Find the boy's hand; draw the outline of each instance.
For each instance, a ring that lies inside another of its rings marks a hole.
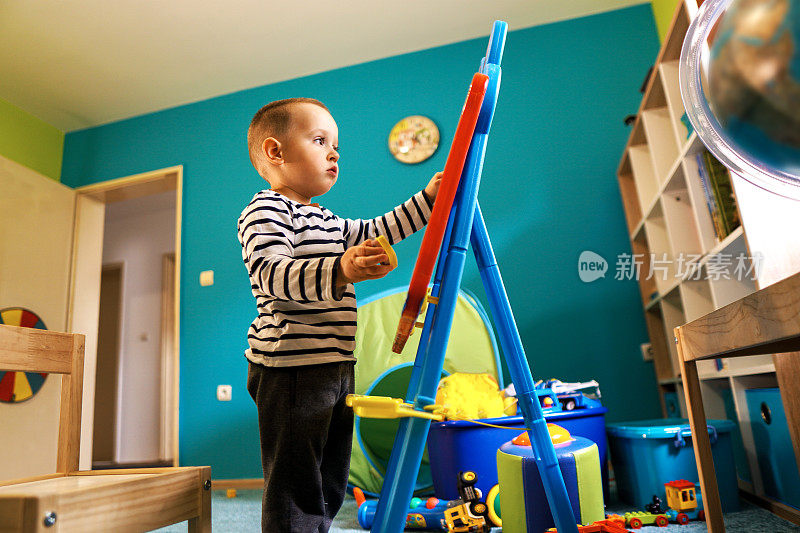
[[[369,279],[377,279],[385,276],[393,269],[389,264],[389,258],[381,246],[377,241],[370,239],[359,245],[347,249],[340,260],[337,281],[337,286],[341,287],[349,283],[355,283]]]
[[[442,177],[444,172],[437,172],[431,179],[425,189],[425,193],[432,202],[435,201],[436,197],[438,193]]]

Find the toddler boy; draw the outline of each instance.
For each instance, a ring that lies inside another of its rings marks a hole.
[[[259,313],[248,330],[248,390],[257,406],[265,487],[262,506],[262,531],[267,532],[327,532],[344,499],[348,479],[354,417],[351,409],[345,405],[345,397],[354,391],[356,304],[353,282],[384,277],[389,271],[388,256],[374,239],[382,233],[393,245],[427,224],[442,174],[438,172],[423,190],[388,213],[370,220],[342,219],[310,200],[326,193],[338,179],[338,127],[325,105],[305,97],[270,102],[255,114],[248,131],[248,146],[252,164],[271,187],[257,193],[238,218],[238,234]]]

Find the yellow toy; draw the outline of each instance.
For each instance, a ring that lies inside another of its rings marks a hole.
[[[395,268],[398,266],[398,262],[396,254],[387,239],[384,235],[379,235],[376,240],[381,246],[389,258],[389,264],[393,270]]]
[[[692,510],[698,507],[697,502],[694,483],[683,480],[669,482],[664,484],[666,493],[668,507],[679,511]]]
[[[701,493],[696,492],[696,488],[693,482],[685,480],[674,480],[664,484],[667,500],[667,504],[668,508],[665,513],[669,519],[683,525],[688,523],[691,520],[705,520],[705,515],[703,506]]]
[[[360,417],[386,419],[405,417],[416,417],[439,421],[448,419],[467,420],[499,417],[504,416],[504,409],[515,401],[505,396],[493,376],[486,374],[474,374],[457,372],[443,378],[440,382],[434,404],[426,406],[425,410],[415,409],[413,405],[397,398],[350,394],[346,400],[346,404],[353,408],[355,415]]]
[[[460,499],[449,502],[447,508],[444,512],[444,523],[449,533],[488,533],[491,529],[488,517],[488,508],[485,502],[481,501],[480,491],[474,487],[477,480],[476,474],[470,471],[460,473],[457,483]]]
[[[504,409],[514,402],[513,398],[506,397],[493,376],[484,373],[476,374],[456,372],[440,380],[435,399],[435,403],[441,407],[446,419],[474,419],[504,417]]]
[[[443,417],[442,413],[421,411],[414,408],[412,404],[406,403],[401,399],[388,397],[349,394],[346,398],[346,405],[352,407],[356,416],[368,418],[390,419],[404,417],[411,417],[426,418],[431,420],[442,421]],[[428,406],[428,408],[433,409],[439,406]]]

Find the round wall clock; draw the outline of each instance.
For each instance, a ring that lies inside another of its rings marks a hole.
[[[416,115],[404,118],[395,125],[390,132],[388,140],[389,150],[395,158],[404,163],[418,163],[427,159],[435,153],[439,142],[439,130],[432,120],[423,116]]]
[[[45,373],[27,372],[0,371],[0,402],[9,403],[18,403],[30,398],[40,390],[47,376]],[[41,329],[47,329],[41,318],[33,312],[23,308],[13,307],[0,309],[0,324]]]

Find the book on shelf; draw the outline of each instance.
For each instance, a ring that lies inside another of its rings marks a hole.
[[[729,170],[706,150],[696,155],[699,175],[706,203],[718,241],[723,240],[740,225],[740,221]]]

